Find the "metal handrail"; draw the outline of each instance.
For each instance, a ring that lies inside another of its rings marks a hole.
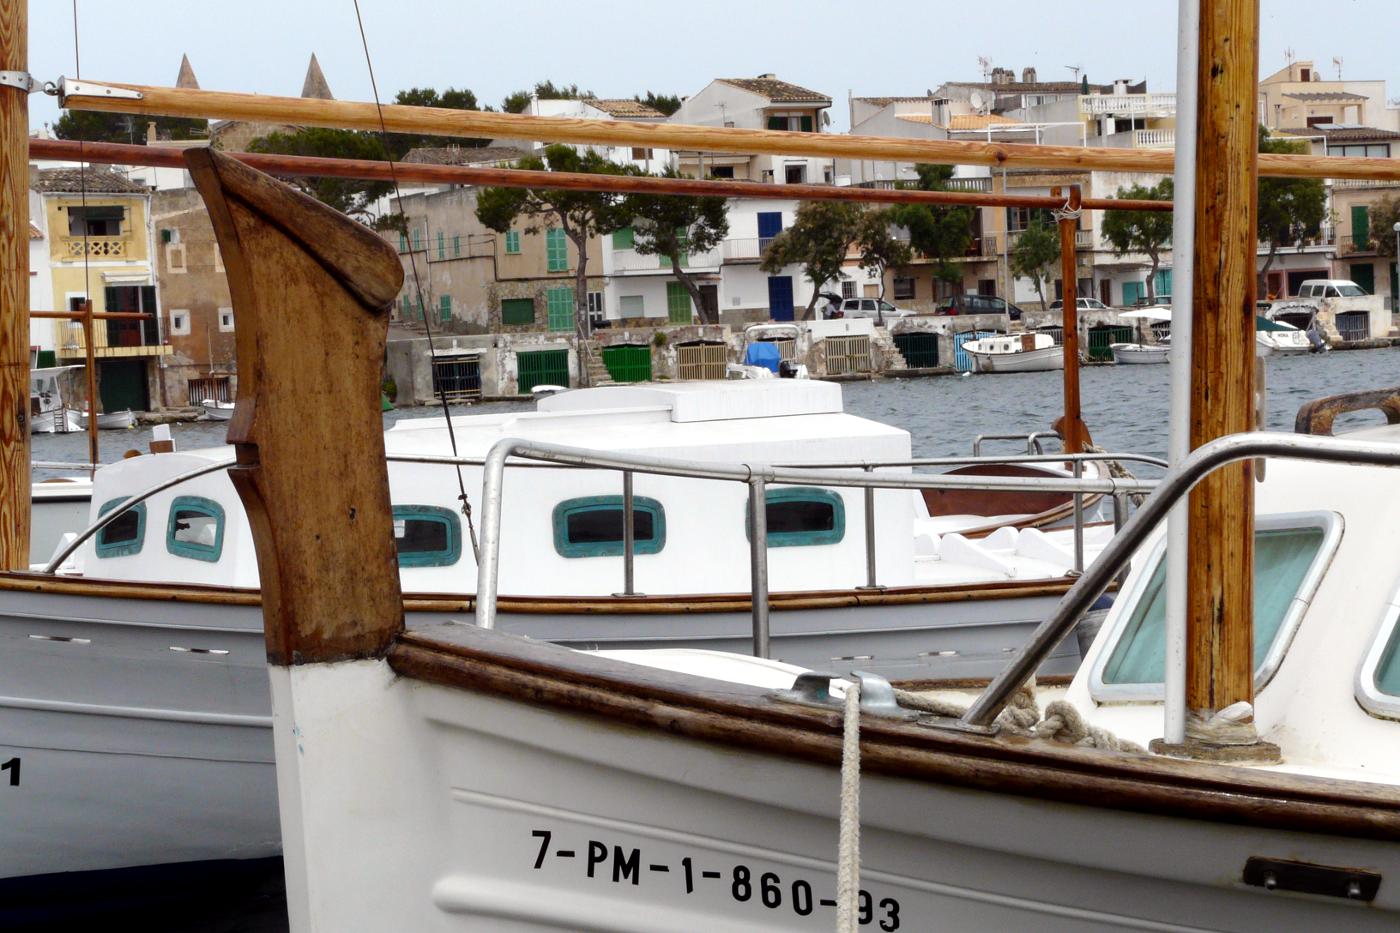
[[[995,464],[1041,464],[1112,461],[1137,463],[1167,469],[1170,465],[1165,459],[1146,455],[1126,453],[1073,453],[996,456],[963,456],[871,461],[841,461],[806,463],[776,464],[785,468],[847,468],[874,469],[912,466],[945,466]]]
[[[987,732],[1014,692],[1032,675],[1105,590],[1133,554],[1176,503],[1210,472],[1230,463],[1260,457],[1393,467],[1400,467],[1400,446],[1313,436],[1253,432],[1219,438],[1198,448],[1162,479],[1156,491],[1123,526],[1093,564],[1070,588],[1051,617],[1042,622],[1005,668],[972,703],[960,719],[939,724],[979,732]]]
[[[582,448],[505,438],[493,446],[483,467],[481,533],[476,600],[476,623],[483,628],[495,628],[504,472],[511,456],[568,466],[619,471],[624,476],[624,508],[628,503],[626,494],[635,473],[737,482],[749,485],[750,557],[754,655],[768,656],[769,635],[767,569],[766,486],[819,484],[868,490],[867,503],[872,502],[874,489],[958,488],[991,491],[1016,491],[1031,490],[1105,494],[1116,498],[1126,493],[1151,491],[1156,482],[1131,479],[1034,477],[959,476],[944,474],[878,474],[871,470],[848,472],[782,467],[758,463],[718,463],[630,454],[602,453]],[[872,545],[873,508],[866,506],[867,546]],[[873,549],[867,556],[868,585],[874,586]],[[634,517],[626,510],[623,517],[624,530],[630,526]],[[630,554],[626,554],[626,581],[631,582]]]

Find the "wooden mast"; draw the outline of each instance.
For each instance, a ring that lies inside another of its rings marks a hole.
[[[1079,339],[1077,315],[1077,268],[1076,235],[1081,204],[1081,190],[1079,185],[1071,185],[1057,221],[1060,245],[1062,289],[1062,335],[1064,357],[1063,384],[1064,407],[1063,444],[1066,453],[1083,453],[1087,442],[1087,430],[1082,419],[1079,376]],[[1051,194],[1057,194],[1060,189],[1054,189]]]
[[[1216,438],[1253,429],[1257,231],[1257,81],[1259,0],[1200,0],[1198,123],[1192,330],[1191,448],[1196,448]],[[1214,714],[1240,701],[1253,704],[1253,464],[1247,461],[1213,472],[1191,493],[1188,508],[1186,716],[1187,746],[1248,745],[1258,743],[1250,714],[1237,730],[1221,730],[1204,725]]]
[[[3,258],[0,262],[0,566],[8,570],[27,570],[29,558],[31,479],[30,475],[29,376],[30,360],[28,256],[29,246],[28,89],[0,85],[0,200],[0,229],[4,232]],[[27,75],[27,0],[0,0],[0,70]]]
[[[96,411],[97,399],[97,378],[94,339],[94,314],[90,297],[84,300],[81,321],[84,334],[88,412],[87,429],[89,453],[89,463],[95,468],[99,461],[99,449],[97,415]]]

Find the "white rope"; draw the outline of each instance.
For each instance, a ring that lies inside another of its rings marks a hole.
[[[837,933],[855,933],[857,926],[860,879],[860,827],[859,804],[860,776],[860,726],[859,681],[852,681],[846,688],[842,753],[838,860],[837,869]]]

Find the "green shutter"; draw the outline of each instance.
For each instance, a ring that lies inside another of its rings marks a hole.
[[[668,323],[692,324],[692,302],[689,293],[681,283],[675,282],[667,282],[667,299]]]
[[[568,350],[560,350],[524,352],[517,353],[517,389],[519,394],[528,394],[537,385],[560,385],[565,386],[569,385],[568,362]]]
[[[613,250],[633,249],[635,236],[633,227],[626,227],[616,231],[612,235],[612,246]]]
[[[648,346],[625,345],[605,348],[602,352],[603,361],[611,378],[617,383],[646,381],[651,379],[651,352]]]
[[[400,314],[401,318],[407,320],[409,316],[410,300],[408,295],[404,294],[401,298],[401,307]]]
[[[520,254],[520,235],[518,231],[514,230],[508,230],[505,235],[505,253],[512,254]]]
[[[767,129],[772,130],[786,130],[788,125],[787,117],[778,116],[770,116],[767,120]]]
[[[564,231],[559,228],[549,228],[546,233],[547,272],[559,272],[568,270],[567,240]]]
[[[408,239],[406,233],[400,231],[399,250],[402,253],[408,251]]]
[[[1369,248],[1370,241],[1369,220],[1369,210],[1367,205],[1354,205],[1351,209],[1351,219],[1353,244],[1357,250]]]
[[[800,127],[802,132],[813,132],[813,116],[804,115],[800,117]]]
[[[573,289],[566,287],[549,288],[546,294],[547,300],[547,312],[548,328],[553,331],[572,331],[574,327],[574,320],[575,302]]]
[[[452,241],[453,257],[460,257],[461,253],[461,248],[460,235],[454,235]]]
[[[502,324],[507,325],[532,325],[535,319],[534,298],[515,298],[513,299],[502,299],[501,306]]]
[[[437,231],[437,244],[438,260],[445,260],[446,256],[445,239],[445,235],[443,231]]]
[[[415,229],[413,232],[413,247],[415,251],[421,250],[423,246],[422,239],[422,230]]]
[[[680,264],[682,268],[688,267],[688,230],[684,228],[677,229],[677,237],[679,242]],[[659,265],[663,268],[674,268],[669,258],[665,256],[659,256]]]
[[[440,297],[439,306],[440,321],[445,323],[451,319],[452,313],[452,303],[450,295],[445,294]]]

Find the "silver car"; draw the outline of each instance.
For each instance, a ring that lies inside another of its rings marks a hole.
[[[901,309],[883,300],[872,298],[849,298],[842,301],[839,309],[845,318],[858,318],[883,319],[902,318],[911,316],[915,313],[906,309]]]

